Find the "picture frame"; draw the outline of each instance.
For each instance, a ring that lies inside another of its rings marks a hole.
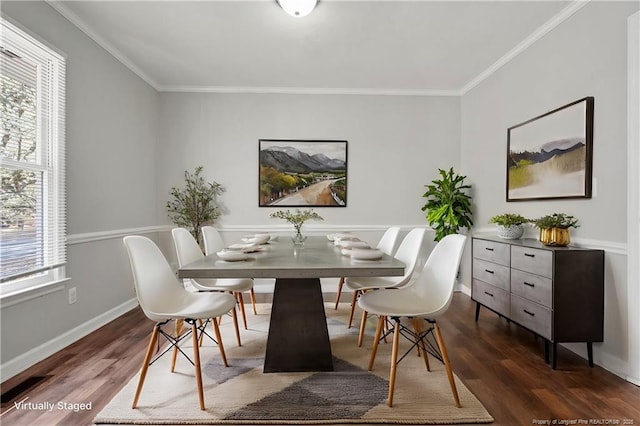
[[[506,202],[519,201],[582,198],[591,198],[592,194],[593,130],[594,108],[594,97],[585,97],[511,127],[507,131],[506,198]]]
[[[259,139],[259,178],[258,193],[259,207],[347,207],[347,184],[348,144],[346,140],[306,140],[284,139]]]

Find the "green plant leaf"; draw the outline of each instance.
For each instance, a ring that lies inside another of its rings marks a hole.
[[[472,187],[464,183],[466,176],[461,176],[454,172],[453,167],[447,171],[439,169],[440,179],[434,179],[429,185],[425,185],[426,190],[422,197],[427,199],[421,210],[427,212],[426,218],[430,226],[436,231],[435,240],[438,241],[448,235],[456,232],[461,228],[470,228],[473,224],[472,218],[471,197],[464,192]]]

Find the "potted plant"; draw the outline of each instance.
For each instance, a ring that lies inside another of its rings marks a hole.
[[[554,213],[552,214],[546,215],[531,221],[534,225],[540,229],[540,242],[545,245],[552,246],[567,246],[570,242],[570,237],[569,228],[575,228],[579,227],[578,220],[573,216],[562,213]]]
[[[184,173],[186,186],[185,188],[180,188],[172,187],[170,193],[173,199],[167,202],[166,205],[169,219],[178,226],[188,229],[200,244],[200,227],[212,223],[223,213],[217,203],[217,196],[226,190],[217,182],[206,182],[201,175],[203,167],[199,165],[192,174],[187,171]]]
[[[283,219],[290,223],[294,226],[296,232],[293,238],[294,245],[302,246],[307,238],[301,234],[302,225],[308,220],[324,220],[319,214],[312,210],[304,210],[296,209],[295,211],[285,210],[281,210],[271,213],[270,217],[273,218]]]
[[[503,213],[505,214],[496,215],[491,218],[489,222],[497,225],[497,236],[506,239],[517,239],[521,238],[524,232],[524,224],[529,222],[529,220],[519,214],[509,213]]]
[[[461,176],[454,172],[453,167],[447,171],[439,169],[441,179],[433,180],[431,184],[426,186],[428,190],[422,195],[427,199],[426,204],[422,207],[422,211],[427,211],[426,219],[431,227],[435,230],[436,234],[434,240],[439,241],[447,235],[457,233],[458,229],[463,228],[469,228],[473,226],[471,204],[471,197],[464,192],[472,187],[464,183],[465,176]]]

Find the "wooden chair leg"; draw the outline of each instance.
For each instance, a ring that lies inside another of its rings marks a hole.
[[[192,339],[193,349],[194,363],[195,373],[198,391],[200,409],[205,410],[204,398],[204,394],[202,380],[200,360],[199,349],[199,340],[197,334],[198,329],[195,320],[192,324]]]
[[[335,308],[337,310],[339,303],[344,283],[344,277],[340,277],[338,284],[337,295],[335,304]]]
[[[392,353],[389,383],[389,387],[387,403],[388,407],[392,407],[393,403],[393,398],[395,386],[398,352],[400,329],[399,319],[395,319]]]
[[[199,346],[202,347],[204,339],[204,333],[200,333],[199,340]],[[201,319],[198,319],[198,323],[200,328],[202,328],[203,322]]]
[[[179,337],[182,332],[184,320],[180,319],[178,319],[174,321],[174,333],[176,339]],[[173,349],[172,353],[171,372],[174,372],[175,366],[177,359],[178,350],[177,346],[174,346]]]
[[[375,360],[376,355],[381,333],[382,333],[383,324],[385,321],[385,316],[379,316],[375,334],[372,347],[372,350],[368,367],[368,371],[372,371]]]
[[[250,291],[250,295],[253,311],[254,315],[257,315],[256,300],[256,298],[255,293],[253,288],[252,287]]]
[[[234,307],[231,312],[232,316],[237,343],[240,348],[242,346],[241,341],[239,330],[237,315],[236,308]]]
[[[455,401],[456,407],[461,408],[461,406],[457,390],[450,363],[444,342],[439,328],[436,322],[434,322],[434,328],[438,345],[441,352],[447,375],[451,388],[453,396]]]
[[[219,328],[219,326],[214,322],[213,324],[215,336],[218,343],[219,350],[225,367],[229,367],[226,356]]]
[[[348,328],[351,328],[357,300],[358,297],[360,292],[361,291],[357,290],[355,291],[354,291],[352,300],[350,313],[348,325]]]
[[[418,352],[418,356],[423,356],[424,361],[427,371],[430,371],[430,367],[428,357],[428,352],[424,349],[422,345],[422,341],[418,340],[417,343]],[[414,331],[419,338],[422,332],[421,322],[420,324],[421,319],[417,318],[413,318]]]
[[[359,332],[358,341],[358,347],[361,347],[364,335],[367,317],[368,317],[368,313],[365,311],[363,311],[361,321]]]
[[[241,314],[243,319],[244,329],[246,330],[248,329],[247,324],[245,309],[242,293],[237,291],[236,296],[237,300],[240,307]]]
[[[153,330],[145,357],[143,361],[141,372],[136,391],[132,405],[132,409],[136,408],[141,391],[145,380],[150,361],[154,351],[154,347],[157,341],[158,330],[158,326],[156,325]]]

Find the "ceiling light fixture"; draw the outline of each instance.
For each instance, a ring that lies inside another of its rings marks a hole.
[[[276,0],[280,7],[288,14],[294,17],[302,17],[306,16],[311,13],[317,4],[317,0]]]

